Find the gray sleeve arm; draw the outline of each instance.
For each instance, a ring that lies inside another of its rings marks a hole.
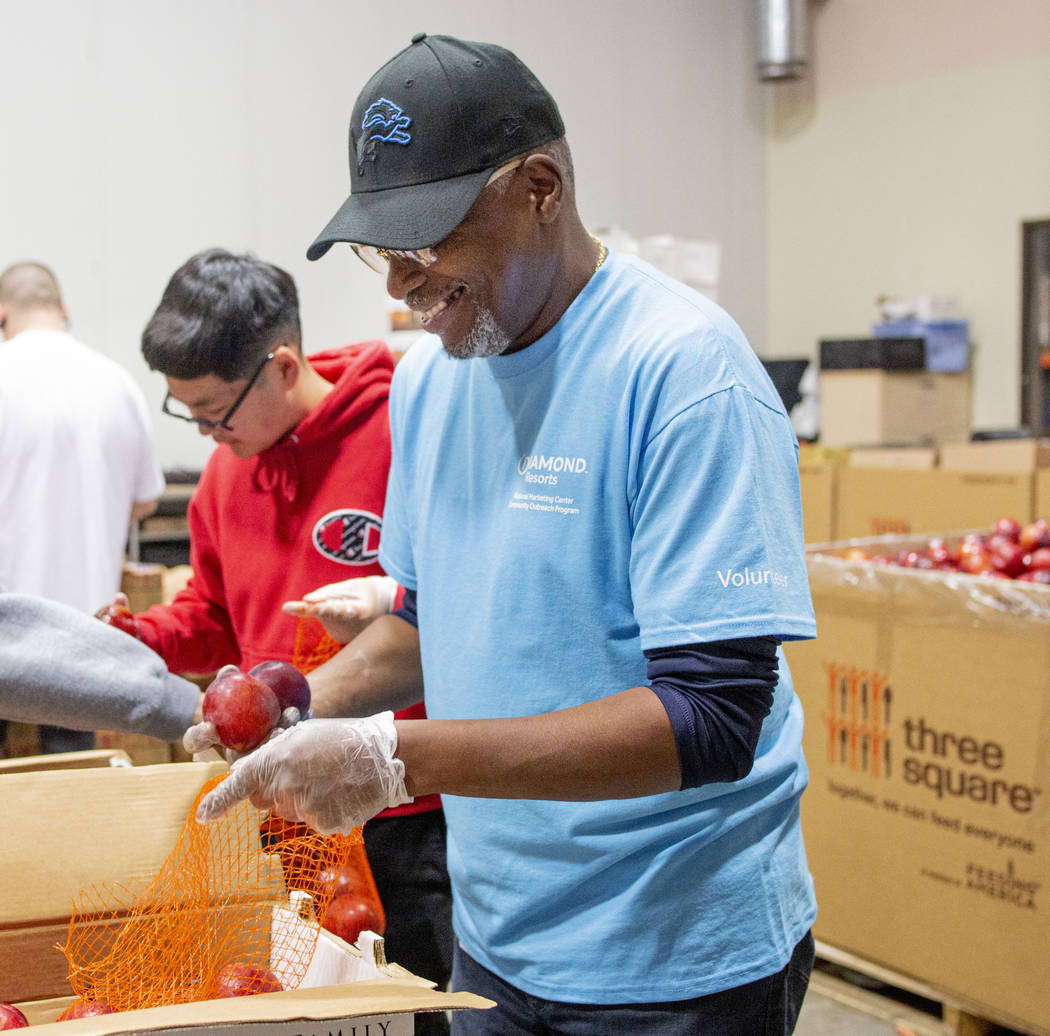
[[[179,740],[192,722],[201,691],[195,684],[169,673],[162,658],[140,641],[66,605],[28,595],[0,592],[0,718],[27,723],[46,723],[82,730],[108,730],[139,733],[170,742]]]

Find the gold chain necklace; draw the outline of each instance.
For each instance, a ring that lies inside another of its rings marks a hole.
[[[592,275],[593,276],[603,264],[608,254],[608,250],[602,241],[593,234],[588,235],[598,246],[598,257]]]

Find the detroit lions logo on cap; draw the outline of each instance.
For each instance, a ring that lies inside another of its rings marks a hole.
[[[312,533],[312,541],[321,554],[339,563],[347,565],[365,565],[374,563],[377,559],[382,520],[373,513],[346,509],[329,512],[316,523]]]
[[[406,131],[411,124],[411,120],[398,105],[384,98],[380,98],[366,109],[361,123],[362,135],[358,143],[357,154],[359,175],[363,173],[365,160],[375,161],[377,144],[384,143],[407,145],[412,141],[412,135]]]

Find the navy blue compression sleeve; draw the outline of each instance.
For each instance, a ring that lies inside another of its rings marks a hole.
[[[416,591],[410,590],[406,588],[403,597],[401,606],[394,610],[392,614],[402,619],[418,629],[418,622],[416,596]]]
[[[751,769],[762,723],[771,708],[777,679],[777,638],[757,637],[644,651],[648,664],[648,677],[670,718],[682,769],[682,789],[718,782],[740,781]]]
[[[771,709],[778,668],[775,638],[764,637],[646,650],[648,677],[670,718],[682,770],[682,789],[709,783],[739,780],[751,770],[762,721]],[[415,591],[405,589],[402,605],[392,613],[418,628]]]

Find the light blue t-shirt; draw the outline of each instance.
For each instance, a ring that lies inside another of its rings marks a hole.
[[[634,258],[613,253],[549,333],[519,353],[482,360],[453,360],[433,338],[415,345],[396,368],[391,399],[393,458],[379,559],[388,573],[416,592],[427,714],[435,719],[521,716],[570,707],[646,683],[645,649],[764,635],[788,640],[816,635],[804,558],[795,437],[776,391],[735,323],[717,305]],[[799,798],[809,777],[801,750],[802,712],[781,654],[779,685],[761,733],[753,771],[742,781],[635,799],[583,803],[445,797],[456,933],[471,956],[515,986],[540,997],[593,1004],[681,1000],[740,985],[780,970],[816,915],[799,824]]]

